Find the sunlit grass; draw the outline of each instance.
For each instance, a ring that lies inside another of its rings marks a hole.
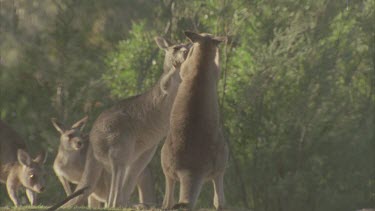
[[[107,208],[103,209],[105,208],[99,209],[101,208],[95,209],[96,208],[79,207],[75,207],[77,208],[60,208],[57,210],[62,211],[96,211],[94,210],[101,211],[127,211],[136,210],[134,209],[129,209],[111,208],[112,209]],[[46,210],[50,207],[46,206],[23,206],[19,207],[0,207],[0,210],[3,211],[27,211],[25,210],[36,211]],[[153,209],[151,210],[155,211],[158,209]]]
[[[57,210],[62,211],[134,211],[138,209],[130,208],[126,209],[120,208],[101,208],[103,209],[97,208],[98,209],[93,208],[81,207],[78,207],[74,208],[61,208]],[[46,206],[23,206],[21,207],[0,207],[0,211],[39,211],[46,210],[50,207]],[[225,211],[247,211],[246,209],[236,208],[230,208],[228,209],[223,210]],[[206,209],[203,208],[199,209],[195,209],[198,211],[215,211],[215,209]],[[154,209],[142,210],[145,211],[162,211],[161,209],[157,209],[153,208]]]

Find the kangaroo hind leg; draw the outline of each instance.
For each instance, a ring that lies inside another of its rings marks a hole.
[[[213,179],[214,191],[214,201],[213,199],[214,206],[217,210],[222,209],[224,208],[225,204],[224,187],[223,182],[224,172],[222,173]]]
[[[118,206],[121,202],[120,202],[122,199],[122,187],[123,187],[121,183],[125,176],[125,165],[116,163],[116,162],[111,161],[111,178],[110,191],[109,196],[107,201],[108,203],[108,207],[114,207]]]
[[[166,182],[165,180],[166,185],[165,194],[162,207],[164,209],[171,209],[174,204],[174,197],[175,181],[171,178],[165,174],[165,176]]]
[[[134,190],[140,175],[144,170],[151,160],[157,148],[157,146],[155,146],[150,149],[149,149],[144,152],[132,163],[127,167],[125,176],[122,184],[124,193],[124,196],[123,198],[127,204],[129,200],[131,195]],[[146,190],[142,190],[142,192],[153,190],[153,184],[148,184],[152,187],[149,187],[141,186],[142,188],[146,188]],[[152,183],[152,178],[149,179],[151,179],[151,183]]]
[[[203,182],[203,178],[199,175],[189,174],[179,174],[180,186],[180,190],[179,203],[173,206],[173,208],[181,208],[183,207],[191,209],[195,206],[197,200],[201,190],[204,180]]]

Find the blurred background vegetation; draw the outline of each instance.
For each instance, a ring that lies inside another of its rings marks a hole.
[[[153,37],[163,36],[175,42],[188,42],[183,35],[183,30],[189,30],[229,36],[229,43],[220,46],[222,75],[219,88],[221,112],[226,136],[230,144],[231,155],[225,178],[225,193],[230,207],[239,207],[260,211],[286,211],[303,210],[310,211],[354,210],[366,207],[375,207],[375,115],[375,32],[375,2],[371,0],[310,1],[304,0],[210,0],[204,1],[170,0],[0,0],[0,118],[18,131],[33,154],[43,149],[50,153],[47,164],[49,188],[40,197],[41,204],[52,204],[66,195],[51,168],[59,142],[58,134],[51,124],[50,118],[56,117],[68,126],[88,113],[90,120],[87,131],[99,113],[117,101],[148,89],[158,78],[162,72],[163,53],[154,42]],[[159,204],[164,192],[164,178],[160,166],[159,152],[151,162]],[[212,186],[207,184],[200,196],[198,207],[212,207]],[[11,205],[4,186],[0,186],[0,206]]]

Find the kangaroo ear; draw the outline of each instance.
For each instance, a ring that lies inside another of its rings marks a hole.
[[[38,155],[33,161],[38,163],[40,164],[44,164],[46,162],[47,158],[47,152],[44,152],[44,151],[38,154]]]
[[[187,38],[192,42],[195,43],[193,42],[198,42],[202,37],[202,36],[194,32],[186,31],[184,33]]]
[[[160,49],[166,50],[168,47],[172,46],[172,43],[171,42],[167,40],[162,37],[155,37],[155,39],[154,37],[155,41]]]
[[[56,118],[51,118],[51,121],[56,130],[62,134],[64,133],[64,130],[62,126],[61,127],[61,123],[58,122]]]
[[[85,117],[73,124],[72,129],[75,129],[76,128],[81,130],[82,131],[86,124],[88,119],[88,116],[85,116]]]
[[[31,164],[31,158],[28,153],[24,150],[22,149],[18,149],[17,154],[18,162],[22,165],[26,166],[30,166]]]
[[[214,40],[217,45],[221,43],[222,42],[227,42],[228,38],[224,36],[218,36],[211,38]]]

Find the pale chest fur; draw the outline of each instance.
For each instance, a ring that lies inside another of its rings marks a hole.
[[[80,180],[81,176],[84,169],[85,158],[86,153],[76,152],[69,153],[65,152],[64,153],[60,152],[58,152],[58,154],[55,160],[54,165],[54,169],[57,175],[62,176],[69,180],[71,182],[77,184]]]

